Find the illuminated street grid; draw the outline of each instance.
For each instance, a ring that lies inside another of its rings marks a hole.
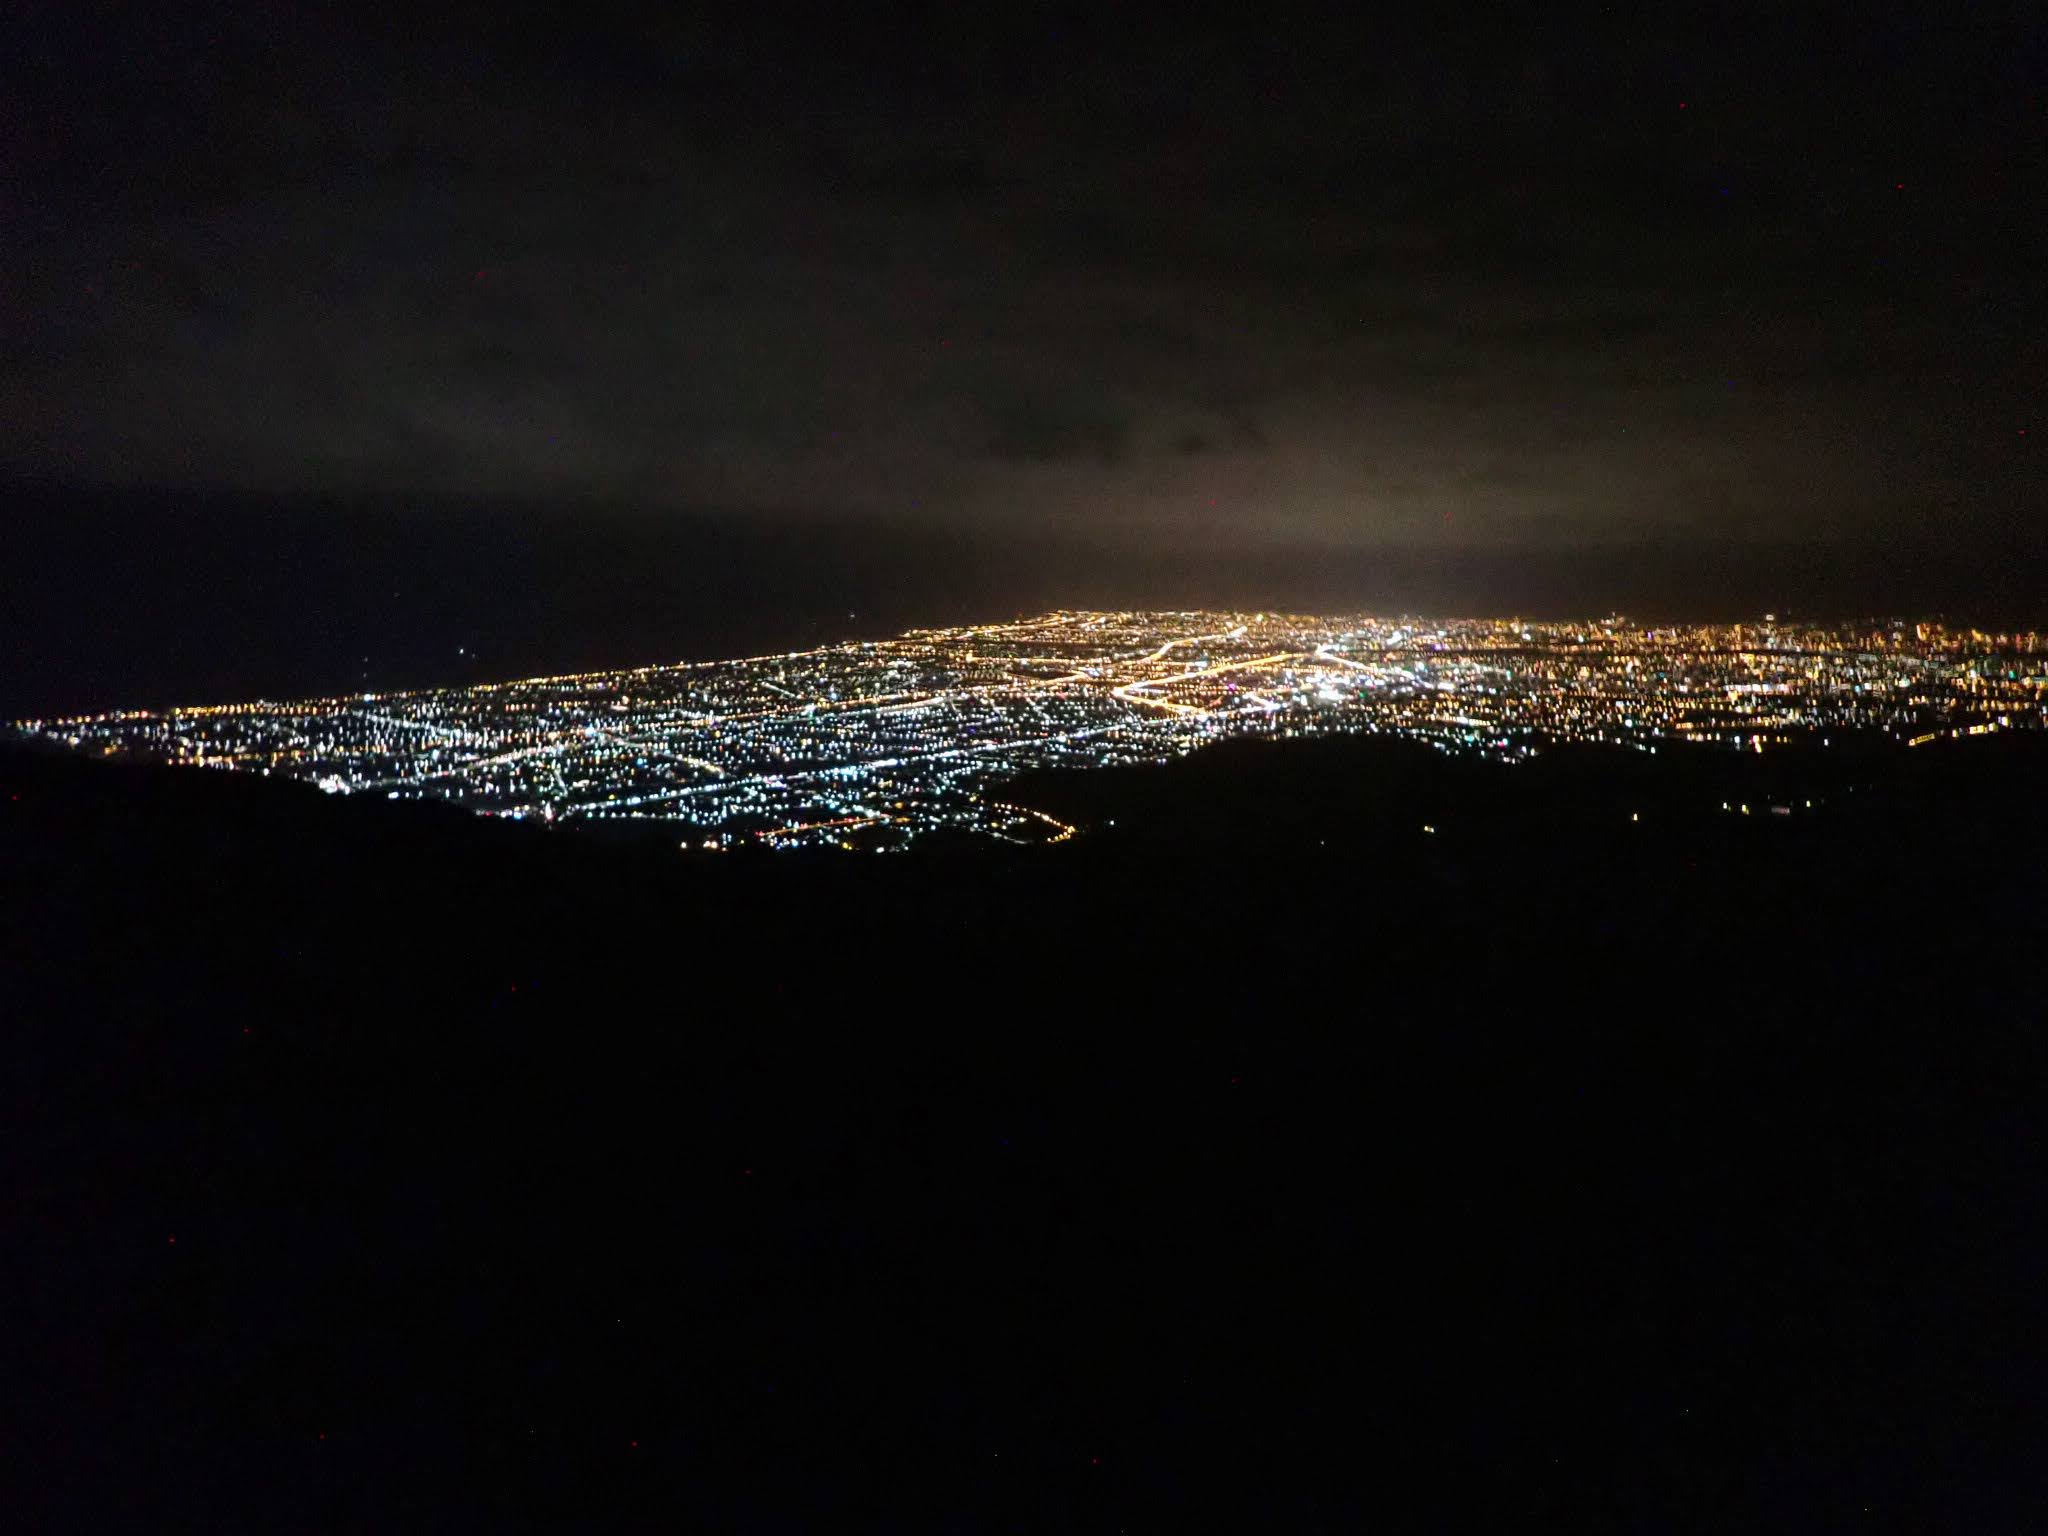
[[[1913,625],[1644,627],[1626,622],[1420,621],[1199,612],[1060,612],[1027,621],[924,631],[779,655],[336,699],[123,712],[23,724],[91,752],[303,778],[333,792],[442,798],[487,814],[554,821],[666,823],[685,848],[726,849],[747,838],[771,845],[898,849],[941,829],[1021,842],[1064,841],[1075,829],[1005,796],[1005,782],[1025,769],[1161,762],[1227,736],[1378,732],[1515,761],[1558,741],[1615,743],[1650,751],[1679,740],[1761,752],[1803,733],[1873,728],[1917,745],[1949,735],[2048,726],[2048,637]]]

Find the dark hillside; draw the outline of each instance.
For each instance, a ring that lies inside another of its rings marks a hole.
[[[1101,830],[1060,848],[867,858],[686,855],[226,776],[131,768],[12,750],[0,761],[4,997],[5,1431],[24,1529],[573,1529],[923,1530],[1436,1529],[1484,1516],[1535,1529],[2018,1528],[2040,1501],[2047,1230],[2040,743],[1995,739],[1911,753],[1656,759],[1567,754],[1508,772],[1340,740],[1209,752],[1159,771],[1020,787]]]

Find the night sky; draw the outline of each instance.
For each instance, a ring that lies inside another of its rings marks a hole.
[[[1465,11],[1298,26],[1249,7],[1225,25],[1121,7],[936,8],[788,21],[597,7],[545,26],[458,7],[385,25],[340,8],[80,6],[17,6],[9,29],[1,461],[40,570],[12,577],[19,642],[43,658],[99,651],[90,693],[140,632],[217,650],[230,632],[190,612],[205,591],[275,615],[332,610],[331,633],[292,654],[478,645],[573,661],[630,644],[676,652],[749,622],[792,632],[847,610],[907,620],[961,607],[1088,600],[1706,607],[1752,601],[2027,605],[2040,575],[2048,34],[2026,6],[1551,10],[1510,20]],[[377,613],[364,594],[386,589],[449,619]],[[602,643],[585,609],[644,616]],[[292,626],[246,620],[245,649]]]

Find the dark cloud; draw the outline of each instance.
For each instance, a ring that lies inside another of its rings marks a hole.
[[[1056,388],[1032,391],[1013,381],[982,389],[976,403],[987,424],[985,451],[994,459],[1041,462],[1078,457],[1108,467],[1121,463],[1130,453],[1134,423],[1132,413],[1107,400],[1091,399],[1078,390]]]
[[[2038,458],[2044,254],[2025,202],[2046,171],[2017,10],[1930,33],[1883,9],[1852,26],[1670,13],[1503,29],[1361,23],[1309,33],[1270,21],[1160,27],[1107,11],[937,15],[922,29],[612,12],[539,33],[459,10],[386,35],[368,21],[232,11],[151,19],[54,6],[28,15],[10,113],[7,351],[0,358],[9,468],[46,477],[303,493],[539,499],[850,521],[909,515],[934,523],[1245,544],[1501,543],[1778,533],[1842,539],[1895,527],[2009,529],[2042,492]]]

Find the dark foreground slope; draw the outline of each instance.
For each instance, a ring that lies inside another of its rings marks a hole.
[[[0,761],[0,865],[5,871],[0,1438],[20,1529],[990,1531],[1454,1529],[1483,1514],[1518,1529],[2019,1529],[2044,1503],[2048,1146],[2044,1148],[2040,755],[2028,741],[1757,759],[1562,757],[1508,774],[1356,742],[1215,752],[1155,773],[1029,785],[1038,802],[1113,828],[1053,850],[812,861],[613,848],[419,806],[332,800],[291,786],[12,754]]]

